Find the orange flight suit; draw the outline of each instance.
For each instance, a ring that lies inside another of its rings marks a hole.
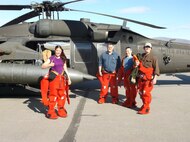
[[[118,103],[118,90],[116,78],[117,77],[116,73],[107,73],[106,71],[102,71],[102,76],[101,76],[98,74],[96,75],[99,80],[101,84],[101,88],[100,95],[98,103],[100,104],[105,103],[109,88],[110,85],[110,90],[112,98],[112,103],[114,104]]]
[[[49,86],[50,91],[49,96],[49,109],[47,113],[47,117],[51,119],[57,119],[58,117],[55,110],[56,103],[57,103],[58,111],[57,111],[59,116],[62,117],[67,117],[67,113],[64,107],[66,99],[65,80],[63,75],[57,75],[55,79],[52,81],[50,81]]]
[[[153,88],[152,80],[153,70],[154,72],[153,68],[148,68],[144,67],[142,63],[140,63],[139,68],[140,74],[139,72],[138,87],[140,96],[142,100],[143,104],[141,108],[138,112],[140,114],[145,114],[149,113],[150,109],[150,104],[152,99],[151,92]]]
[[[41,102],[46,106],[48,106],[48,102],[49,102],[48,96],[49,84],[48,75],[45,75],[41,81],[40,80],[40,85],[41,93],[42,101]]]
[[[141,108],[138,112],[140,114],[148,114],[150,111],[150,104],[152,99],[151,92],[153,88],[153,77],[155,76],[159,76],[160,74],[160,72],[157,58],[154,56],[152,52],[148,53],[150,54],[143,53],[142,56],[141,61],[139,67],[139,78],[138,83],[139,93],[141,97],[143,104]]]
[[[49,85],[48,74],[46,74],[40,82],[40,86],[41,92],[42,101],[41,102],[46,106],[48,106],[49,99],[48,98]],[[48,60],[51,55],[51,51],[47,49],[43,51],[42,54],[43,60],[44,62]]]
[[[120,83],[123,77],[124,77],[124,84],[125,90],[126,100],[122,105],[126,107],[133,108],[131,107],[136,107],[136,101],[135,101],[137,94],[137,88],[136,84],[131,83],[129,78],[135,65],[133,65],[133,68],[128,70],[125,72],[124,68],[123,63],[125,56],[122,60],[122,65],[119,70],[118,73],[118,82]],[[133,58],[134,64],[137,60],[138,62],[138,58],[134,55],[133,54]]]

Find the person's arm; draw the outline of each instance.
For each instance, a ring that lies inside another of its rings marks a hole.
[[[98,71],[100,76],[102,76],[102,60],[103,56],[102,58],[103,54],[102,54],[99,59],[99,66]]]
[[[54,63],[49,61],[51,60],[49,59],[43,63],[41,67],[44,69],[51,67],[55,66],[54,65]]]
[[[154,73],[152,83],[155,84],[157,83],[157,76],[161,75],[160,74],[160,72],[157,58],[154,59],[154,64],[153,69],[154,67]]]
[[[102,66],[99,66],[99,75],[102,76]]]
[[[64,63],[64,70],[67,75],[68,79],[68,85],[71,85],[71,80],[69,75],[68,72],[66,63]]]
[[[152,83],[155,84],[157,83],[157,75],[154,75],[153,78]]]

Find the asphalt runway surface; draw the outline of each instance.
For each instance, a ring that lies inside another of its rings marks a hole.
[[[40,92],[36,89],[29,91],[30,88],[24,89],[20,86],[16,87],[1,86],[0,97],[0,142],[127,142],[125,141],[132,142],[190,142],[190,137],[189,133],[190,129],[190,73],[180,73],[173,75],[161,75],[158,79],[158,83],[154,87],[152,94],[153,97],[151,105],[151,112],[147,115],[141,115],[137,114],[137,109],[131,109],[120,106],[125,99],[124,91],[124,87],[119,88],[119,97],[120,103],[117,105],[111,104],[111,99],[109,95],[105,104],[96,104],[99,96],[98,82],[93,83],[89,82],[72,87],[70,94],[71,105],[66,104],[66,108],[68,112],[68,118],[59,118],[56,120],[50,120],[45,117],[46,108],[40,103]],[[138,94],[137,99],[137,105],[140,109],[142,103]]]

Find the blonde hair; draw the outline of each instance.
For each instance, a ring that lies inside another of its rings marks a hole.
[[[51,56],[52,55],[51,50],[46,49],[46,51],[45,49],[42,53],[42,57],[44,62],[48,60],[46,59],[49,59]]]

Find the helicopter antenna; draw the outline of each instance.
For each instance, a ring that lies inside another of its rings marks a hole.
[[[124,19],[123,24],[122,26],[125,27],[127,26],[127,20],[126,22]]]

